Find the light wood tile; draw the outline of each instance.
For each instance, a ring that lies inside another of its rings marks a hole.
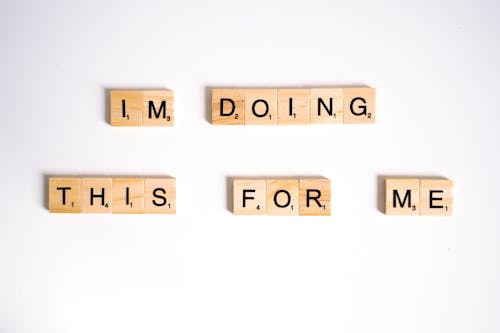
[[[82,190],[82,213],[112,213],[112,198],[113,194],[112,189],[112,178],[82,178],[81,182]]]
[[[344,107],[343,96],[343,88],[314,88],[310,90],[310,124],[343,124],[343,113]]]
[[[277,89],[245,89],[245,125],[277,125]]]
[[[233,213],[236,215],[266,215],[267,211],[266,206],[266,180],[257,180],[235,179],[233,182]]]
[[[433,216],[451,216],[453,213],[453,183],[451,180],[443,179],[420,179],[420,215]]]
[[[142,126],[142,90],[112,90],[110,93],[110,100],[111,122],[111,126]]]
[[[266,186],[267,188],[267,215],[299,215],[299,183],[298,179],[281,179],[279,180],[267,180]]]
[[[318,216],[331,215],[331,183],[329,179],[323,178],[317,178],[315,179],[299,179],[299,215],[304,216]]]
[[[419,215],[420,211],[419,198],[420,194],[419,187],[420,183],[419,179],[401,179],[389,178],[385,180],[386,186],[386,215]]]
[[[176,214],[176,180],[173,178],[145,178],[144,183],[145,195],[145,207],[144,212],[150,214]]]
[[[51,177],[49,180],[49,211],[52,213],[81,213],[81,178],[65,178]]]
[[[302,125],[309,124],[309,89],[278,89],[278,125]]]
[[[139,214],[144,212],[144,178],[113,178],[112,182],[113,192],[113,213],[126,214]]]
[[[343,88],[344,109],[343,118],[344,124],[371,124],[375,123],[375,88]]]
[[[245,121],[245,93],[244,89],[212,89],[212,124],[217,125],[244,125]]]
[[[173,91],[169,90],[144,90],[142,93],[143,98],[142,109],[142,126],[174,126],[174,102]]]

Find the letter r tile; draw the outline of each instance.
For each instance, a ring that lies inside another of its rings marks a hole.
[[[331,183],[329,179],[325,178],[317,178],[315,179],[299,179],[299,204],[300,206],[299,215],[304,216],[327,216],[331,215]]]

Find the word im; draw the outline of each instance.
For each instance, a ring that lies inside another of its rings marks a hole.
[[[169,90],[111,90],[110,95],[111,126],[173,126],[174,122],[173,92]]]

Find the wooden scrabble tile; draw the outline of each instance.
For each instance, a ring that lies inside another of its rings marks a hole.
[[[251,180],[239,179],[237,180],[233,180],[233,213],[236,215],[266,215],[267,211],[266,206],[266,180]]]
[[[420,195],[419,188],[420,183],[419,179],[386,179],[386,215],[419,215],[420,211],[419,198]]]
[[[244,125],[245,121],[245,89],[212,89],[212,124],[217,125]]]
[[[142,93],[142,126],[173,126],[174,124],[173,90],[144,90]]]
[[[310,124],[342,124],[343,122],[344,99],[343,88],[314,88],[310,90]]]
[[[309,89],[278,89],[278,125],[288,125],[301,124],[299,125],[309,124]]]
[[[299,215],[304,216],[316,216],[331,215],[331,183],[329,179],[323,178],[318,178],[316,179],[299,179]]]
[[[112,189],[112,178],[82,178],[81,183],[81,199],[82,213],[112,213],[112,198],[113,194]]]
[[[344,124],[370,124],[375,123],[375,88],[343,88],[344,109],[343,118]]]
[[[277,125],[277,89],[245,89],[245,125]]]
[[[176,182],[175,178],[146,178],[144,181],[144,213],[153,214],[176,214]]]
[[[49,178],[49,211],[52,213],[81,213],[81,178],[54,178]]]
[[[435,216],[451,216],[453,212],[453,183],[451,180],[443,179],[420,179],[420,215]]]
[[[299,183],[298,179],[281,179],[279,180],[267,180],[266,184],[267,198],[267,215],[299,215]]]
[[[113,198],[113,213],[126,214],[135,214],[144,212],[144,178],[113,178],[112,182]]]
[[[111,122],[111,126],[142,126],[142,91],[138,90],[114,90],[110,92],[110,100]]]

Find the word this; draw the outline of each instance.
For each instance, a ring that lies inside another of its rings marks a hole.
[[[317,124],[375,124],[375,88],[359,88],[322,88],[300,89],[212,89],[212,124],[219,125],[294,125]]]
[[[111,117],[110,121],[112,126],[173,126],[174,122],[173,93],[171,90],[112,90],[110,93],[110,109]]]
[[[386,215],[415,215],[438,216],[451,216],[453,211],[453,181],[446,179],[425,179],[411,178],[405,179],[389,178],[385,180],[386,192]]]
[[[233,180],[233,213],[236,215],[289,215],[314,216],[331,215],[330,200],[331,202],[331,189],[330,180],[325,178],[305,179],[237,179]]]
[[[62,178],[53,177],[49,179],[49,212],[54,213],[104,213],[127,214],[176,214],[176,180],[172,178],[92,178],[66,177]]]

